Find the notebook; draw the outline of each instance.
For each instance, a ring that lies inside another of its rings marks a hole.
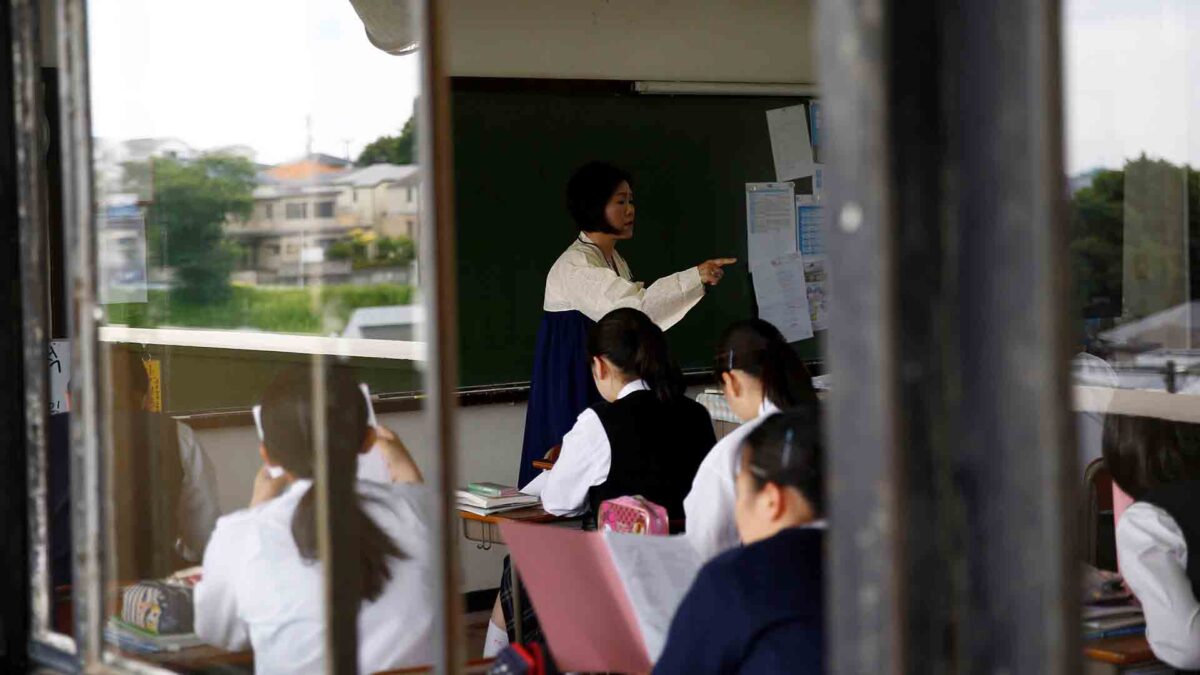
[[[536,610],[555,661],[564,672],[649,672],[663,650],[671,620],[702,564],[701,557],[684,537],[665,537],[603,532],[585,532],[546,525],[501,521],[500,529]]]

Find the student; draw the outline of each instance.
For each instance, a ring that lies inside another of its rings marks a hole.
[[[720,555],[703,566],[672,621],[665,646],[654,672],[660,674],[741,673],[745,675],[774,673],[819,674],[823,670],[822,550],[824,537],[822,451],[819,408],[811,403],[771,416],[747,436],[740,457],[735,510],[737,529],[746,545]]]
[[[563,440],[561,453],[553,468],[541,474],[524,488],[524,493],[540,495],[544,510],[560,516],[587,514],[594,523],[600,501],[627,495],[639,495],[666,508],[672,520],[683,517],[682,501],[699,464],[715,438],[707,410],[684,395],[680,372],[672,362],[663,332],[642,311],[626,308],[607,313],[588,333],[587,346],[595,385],[605,401],[583,411]],[[512,625],[511,585],[506,560],[500,595],[494,609],[485,644],[484,656],[494,656],[514,636],[501,626]],[[537,640],[541,633],[531,604],[526,598],[522,620],[525,635]]]
[[[1136,501],[1122,515],[1115,530],[1119,567],[1126,583],[1142,604],[1146,621],[1146,637],[1156,657],[1178,669],[1200,670],[1200,553],[1200,520],[1200,458],[1195,425],[1171,422],[1160,419],[1109,414],[1105,424],[1103,448],[1105,463],[1117,485]]]
[[[617,242],[633,238],[635,217],[631,175],[618,168],[602,162],[588,162],[572,175],[566,188],[567,205],[577,230],[573,241],[552,266],[547,276],[541,324],[538,331],[518,484],[523,486],[537,475],[531,463],[559,444],[582,411],[599,400],[586,367],[585,341],[589,327],[613,309],[627,307],[641,310],[663,330],[670,328],[704,297],[704,284],[717,285],[723,276],[722,267],[736,261],[730,258],[714,259],[655,281],[648,286],[634,281],[630,267],[616,250]]]
[[[433,661],[432,571],[427,551],[432,536],[427,526],[431,505],[421,475],[404,446],[386,428],[369,429],[365,400],[354,382],[338,370],[328,372],[322,411],[313,403],[311,369],[297,365],[277,377],[263,395],[261,413],[263,466],[256,477],[250,507],[220,518],[204,555],[203,579],[195,589],[195,629],[203,640],[230,650],[253,646],[257,673],[323,672],[325,667],[324,585],[317,547],[314,471],[314,424],[323,416],[330,457],[348,465],[334,476],[353,476],[357,454],[369,451],[378,438],[391,471],[392,484],[357,480],[355,501],[350,507],[360,547],[361,586],[340,591],[360,596],[358,661],[362,673],[425,664]],[[269,466],[281,467],[285,473],[279,478],[270,478]]]
[[[594,383],[605,401],[582,412],[564,440],[556,465],[526,486],[525,493],[541,495],[544,510],[556,515],[576,515],[587,513],[594,519],[599,502],[620,496],[639,495],[666,508],[672,519],[683,517],[683,499],[700,463],[715,439],[710,418],[704,407],[684,395],[680,373],[672,361],[663,332],[643,312],[627,308],[609,311],[588,333],[587,347]]]
[[[691,490],[684,501],[688,538],[706,560],[741,543],[734,520],[735,480],[739,465],[739,449],[747,436],[769,415],[802,403],[814,403],[816,399],[810,374],[778,330],[771,323],[758,319],[749,319],[730,325],[719,340],[715,370],[721,382],[724,395],[731,409],[744,423],[721,439],[708,454],[697,471]]]

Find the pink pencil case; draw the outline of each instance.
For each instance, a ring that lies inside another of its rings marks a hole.
[[[597,525],[599,530],[626,533],[656,535],[669,535],[669,519],[667,511],[664,507],[649,501],[640,496],[624,496],[605,501],[600,504],[597,520]]]

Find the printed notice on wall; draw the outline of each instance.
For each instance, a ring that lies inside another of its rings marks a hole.
[[[807,294],[803,255],[797,251],[774,258],[767,263],[751,264],[751,271],[760,318],[776,326],[788,342],[795,342],[813,337],[813,329]]]
[[[765,111],[776,173],[776,180],[781,181],[793,180],[813,175],[814,167],[813,150],[809,135],[809,126],[804,104]]]
[[[797,238],[803,259],[806,293],[811,321],[813,331],[824,330],[827,325],[828,302],[827,281],[828,277],[827,260],[824,241],[824,211],[822,206],[814,203],[812,198],[807,196],[796,196],[795,201]]]
[[[54,415],[68,412],[67,394],[70,378],[71,348],[69,340],[50,340],[48,347],[48,355],[50,414]]]
[[[794,186],[790,183],[746,183],[746,190],[748,250],[750,265],[765,263],[780,255],[797,251],[794,206]]]

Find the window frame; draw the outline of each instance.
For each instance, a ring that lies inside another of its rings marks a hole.
[[[44,500],[29,499],[30,601],[36,620],[28,635],[29,651],[35,662],[55,669],[158,674],[167,670],[124,657],[108,647],[103,635],[108,599],[108,494],[107,413],[98,396],[108,366],[99,347],[118,326],[100,326],[103,313],[96,287],[97,260],[88,66],[86,0],[57,0],[54,26],[58,44],[60,120],[63,151],[63,215],[71,305],[72,392],[71,441],[74,636],[49,632],[47,515]],[[420,145],[429,188],[435,196],[421,218],[436,235],[420,254],[432,285],[423,295],[426,309],[427,358],[425,412],[439,464],[429,467],[430,486],[438,491],[437,510],[431,526],[438,616],[433,635],[438,673],[461,669],[461,599],[454,583],[458,541],[452,524],[455,445],[456,311],[450,157],[449,82],[445,72],[439,0],[412,0],[420,42],[420,96],[414,108],[426,130]],[[26,345],[24,369],[28,377],[26,411],[30,464],[26,478],[30,495],[45,495],[47,389],[46,346],[47,305],[42,233],[46,222],[41,204],[39,80],[36,63],[40,49],[37,0],[13,0],[14,54],[21,57],[16,76],[22,116],[17,136],[23,178],[21,194],[22,275],[33,282],[23,287],[23,323]],[[345,553],[354,547],[343,528],[331,527],[349,514],[346,500],[329,500],[329,462],[317,461],[318,536],[324,564],[327,605],[327,655],[332,673],[357,671],[357,621],[333,621],[333,617],[357,613],[358,600],[330,590],[346,587],[357,566]],[[348,337],[310,350],[318,366],[329,354],[344,354],[346,343],[365,341]],[[390,344],[412,356],[422,343]],[[311,342],[316,336],[294,336]]]

